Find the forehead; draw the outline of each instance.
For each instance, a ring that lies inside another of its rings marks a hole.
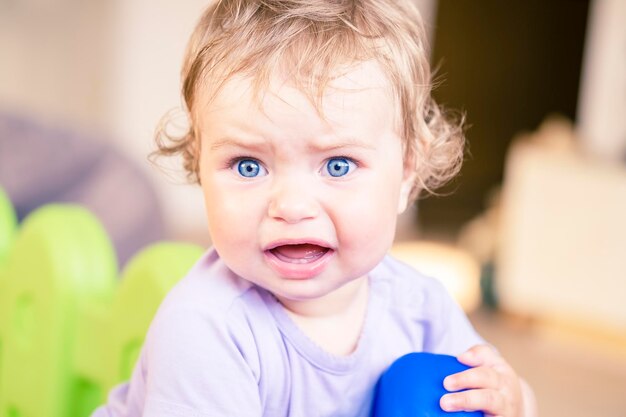
[[[267,90],[261,93],[258,100],[253,100],[253,85],[249,78],[235,77],[228,81],[211,102],[207,103],[197,122],[198,136],[204,145],[203,149],[225,148],[223,144],[237,144],[241,147],[252,146],[258,149],[281,149],[284,154],[302,150],[327,149],[357,144],[363,148],[392,150],[390,141],[401,143],[391,92],[383,75],[375,66],[365,65],[350,70],[333,80],[326,90],[319,109],[306,95],[293,85],[277,77],[272,82]]]
[[[290,110],[294,108],[312,110],[321,118],[331,122],[336,117],[345,117],[345,112],[377,113],[378,116],[390,115],[397,124],[398,107],[388,78],[376,61],[367,61],[336,69],[332,77],[326,85],[320,85],[309,79],[301,79],[291,76],[286,76],[286,71],[276,72],[266,83],[260,82],[253,77],[241,74],[233,75],[217,88],[206,87],[201,90],[199,96],[198,117],[229,108],[247,106],[252,110],[258,110],[264,113],[273,111]]]

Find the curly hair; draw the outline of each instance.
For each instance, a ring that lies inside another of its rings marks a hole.
[[[464,137],[461,118],[453,119],[431,97],[432,77],[421,16],[411,0],[219,0],[209,6],[197,24],[188,45],[182,70],[182,93],[189,125],[185,133],[179,136],[168,133],[171,114],[166,115],[157,129],[156,138],[158,149],[152,156],[181,155],[190,182],[198,182],[200,140],[197,128],[199,91],[210,101],[233,75],[239,75],[251,78],[256,97],[266,89],[273,74],[280,70],[319,107],[326,87],[342,68],[369,60],[377,61],[390,82],[399,109],[405,161],[412,161],[416,176],[410,198],[415,199],[423,189],[431,193],[458,173],[463,159]]]

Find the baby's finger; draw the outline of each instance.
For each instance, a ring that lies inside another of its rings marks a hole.
[[[460,355],[456,358],[463,364],[473,367],[482,366],[493,366],[501,363],[502,359],[498,353],[491,347],[487,345],[476,345]]]
[[[479,410],[491,415],[505,415],[505,408],[506,406],[504,398],[498,391],[490,389],[477,389],[443,395],[440,401],[440,405],[443,410],[448,412],[459,411],[474,411]]]
[[[502,384],[501,375],[492,368],[483,366],[471,368],[462,372],[450,375],[445,378],[443,382],[445,389],[449,391],[458,391],[464,389],[482,388],[493,389],[497,389]]]

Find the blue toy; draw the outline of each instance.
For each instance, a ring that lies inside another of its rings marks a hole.
[[[470,412],[444,412],[439,405],[440,398],[448,392],[443,385],[443,380],[449,375],[469,369],[469,367],[461,363],[453,356],[428,353],[409,353],[395,361],[380,378],[377,385],[372,417],[450,417],[454,416],[475,417],[484,417],[483,412],[476,411]]]

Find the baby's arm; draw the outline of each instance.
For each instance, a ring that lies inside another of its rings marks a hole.
[[[441,399],[441,407],[446,411],[467,411],[480,410],[484,411],[486,416],[515,417],[534,417],[538,415],[534,394],[526,382],[520,378],[508,363],[493,349],[486,345],[477,345],[462,354],[457,358],[461,362],[473,368],[450,376],[444,380],[444,387],[449,391],[468,390],[444,395]]]

